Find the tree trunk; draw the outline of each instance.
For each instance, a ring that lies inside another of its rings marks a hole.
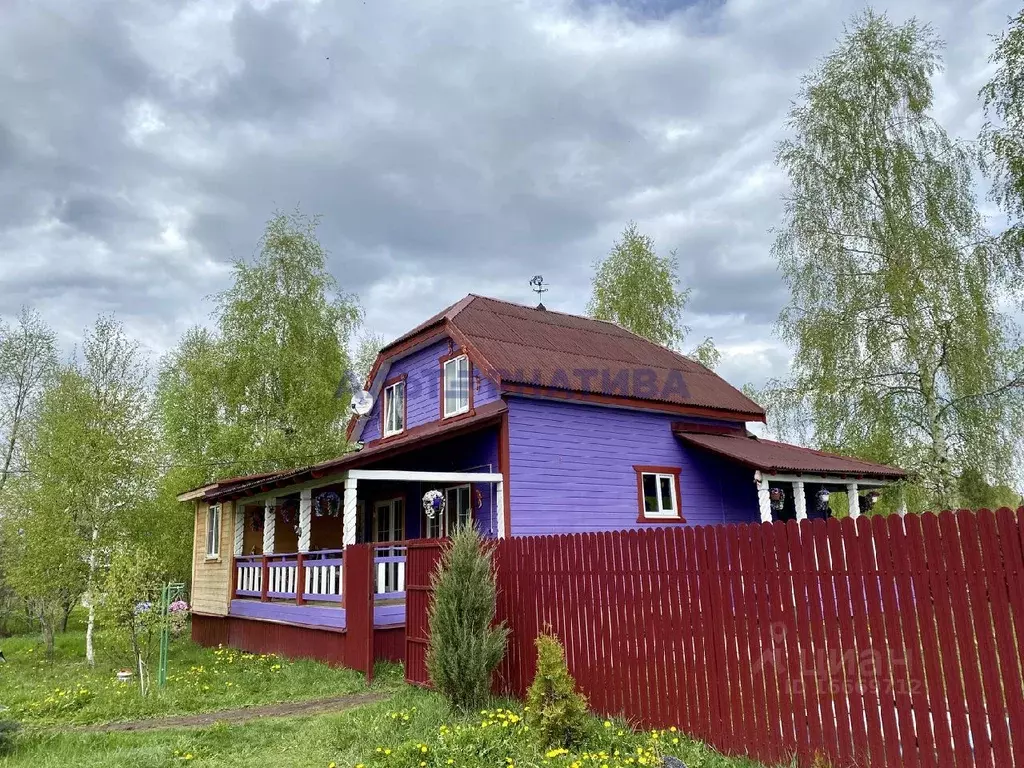
[[[948,456],[948,442],[946,433],[941,421],[938,405],[932,392],[926,392],[925,397],[925,405],[930,431],[930,437],[933,460],[936,464],[933,468],[935,501],[939,509],[944,509],[950,506],[950,472]]]
[[[98,528],[94,525],[92,529],[92,544],[90,550],[87,595],[88,616],[86,636],[86,654],[88,666],[95,666],[94,634],[95,618],[95,581],[96,559],[96,549],[98,537]]]
[[[51,661],[54,657],[55,641],[55,634],[53,625],[47,616],[45,610],[40,612],[40,619],[45,649],[46,658]]]

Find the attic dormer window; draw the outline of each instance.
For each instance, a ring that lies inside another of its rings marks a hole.
[[[406,415],[405,378],[403,377],[386,384],[384,390],[383,415],[383,428],[382,433],[384,437],[399,434],[404,430]]]
[[[468,412],[470,408],[470,382],[469,361],[467,356],[463,354],[443,362],[443,404],[442,413],[445,418]]]

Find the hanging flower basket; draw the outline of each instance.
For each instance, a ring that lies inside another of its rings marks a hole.
[[[434,489],[428,491],[424,494],[422,503],[424,512],[429,519],[434,519],[445,511],[445,501],[444,494],[438,490]]]
[[[776,512],[780,511],[784,508],[785,494],[784,490],[780,488],[772,488],[769,493],[771,509]]]
[[[314,504],[314,513],[316,517],[332,517],[337,518],[340,512],[341,506],[341,497],[335,492],[329,491],[319,494],[316,498]]]

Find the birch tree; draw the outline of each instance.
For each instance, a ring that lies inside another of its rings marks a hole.
[[[990,59],[996,66],[995,72],[981,92],[986,118],[981,135],[987,170],[991,173],[993,197],[1011,217],[1011,225],[1003,236],[1004,244],[1019,256],[1024,248],[1024,9],[1010,20],[1009,28],[996,39],[996,47]]]
[[[253,262],[236,261],[231,286],[217,297],[216,316],[224,363],[220,379],[224,402],[224,427],[231,442],[244,448],[254,462],[249,468],[262,469],[334,457],[346,447],[344,425],[349,415],[349,399],[336,397],[338,382],[349,365],[347,346],[349,335],[362,319],[358,301],[342,292],[327,268],[327,253],[316,237],[318,218],[295,213],[278,214],[269,220]]]
[[[164,475],[160,489],[159,513],[183,531],[190,530],[192,513],[177,502],[174,495],[212,479],[305,464],[340,455],[347,447],[345,427],[349,414],[349,395],[337,396],[342,375],[349,368],[348,339],[362,318],[357,299],[343,292],[327,268],[327,253],[317,239],[317,218],[295,213],[276,215],[268,222],[253,259],[234,263],[232,285],[215,297],[214,330],[191,330],[161,365],[157,389],[157,402],[170,470]],[[181,537],[173,561],[187,567],[191,557],[190,535]]]
[[[1015,274],[998,241],[986,232],[972,193],[972,154],[934,121],[931,76],[939,69],[941,44],[929,27],[913,21],[898,25],[870,11],[854,18],[836,49],[803,81],[799,97],[789,113],[789,137],[779,145],[778,160],[791,185],[773,250],[792,297],[779,317],[778,330],[795,351],[789,379],[771,382],[765,394],[775,428],[783,434],[804,433],[821,446],[903,466],[914,473],[917,504],[947,506],[956,503],[957,477],[972,469],[991,483],[1003,481],[1009,474],[1021,416],[1024,361],[1017,329],[1000,308],[1000,299],[1017,290]]]
[[[42,320],[37,312],[26,307],[21,310],[15,327],[0,327],[0,434],[2,438],[3,453],[0,459],[0,493],[4,489],[12,469],[16,463],[24,434],[33,406],[50,376],[54,374],[57,364],[57,353],[54,333]]]
[[[683,315],[691,290],[678,287],[678,262],[675,251],[664,257],[657,254],[653,238],[640,232],[635,222],[630,222],[607,256],[595,262],[591,297],[586,311],[594,318],[613,322],[657,344],[675,349],[683,344],[690,329],[683,322]],[[706,338],[700,345],[687,354],[711,369],[717,365],[719,356],[711,338]]]
[[[97,572],[98,557],[126,531],[126,520],[146,510],[154,474],[155,438],[148,384],[149,371],[138,344],[127,337],[120,323],[109,317],[99,317],[83,341],[81,374],[88,385],[91,408],[82,411],[84,445],[73,446],[88,470],[83,482],[81,517],[83,532],[88,541],[88,579],[85,599],[88,610],[86,650],[88,664],[95,663],[94,635],[97,588],[101,581]]]
[[[90,481],[89,457],[80,455],[80,449],[90,443],[88,424],[92,417],[94,404],[88,382],[73,366],[63,366],[41,396],[38,413],[25,439],[24,452],[26,472],[11,477],[7,495],[8,513],[4,521],[4,550],[10,584],[21,598],[27,601],[40,624],[48,653],[52,653],[54,635],[59,629],[68,606],[77,604],[87,588],[88,575],[87,562],[89,547],[82,535],[82,512],[92,501],[88,492]]]

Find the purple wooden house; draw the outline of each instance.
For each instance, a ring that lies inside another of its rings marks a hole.
[[[747,431],[746,422],[765,420],[763,408],[707,368],[611,323],[469,295],[390,344],[380,352],[367,383],[373,407],[350,422],[349,437],[359,450],[317,465],[263,475],[223,480],[181,495],[179,500],[196,502],[193,599],[198,639],[225,638],[242,645],[271,624],[335,633],[345,630],[344,548],[355,543],[376,542],[375,625],[394,632],[397,649],[404,620],[404,542],[446,535],[457,524],[470,522],[488,537],[520,536],[686,524],[735,523],[827,515],[827,492],[849,492],[851,515],[861,513],[860,493],[903,478],[900,469],[756,438]],[[302,643],[328,645],[307,632]]]

